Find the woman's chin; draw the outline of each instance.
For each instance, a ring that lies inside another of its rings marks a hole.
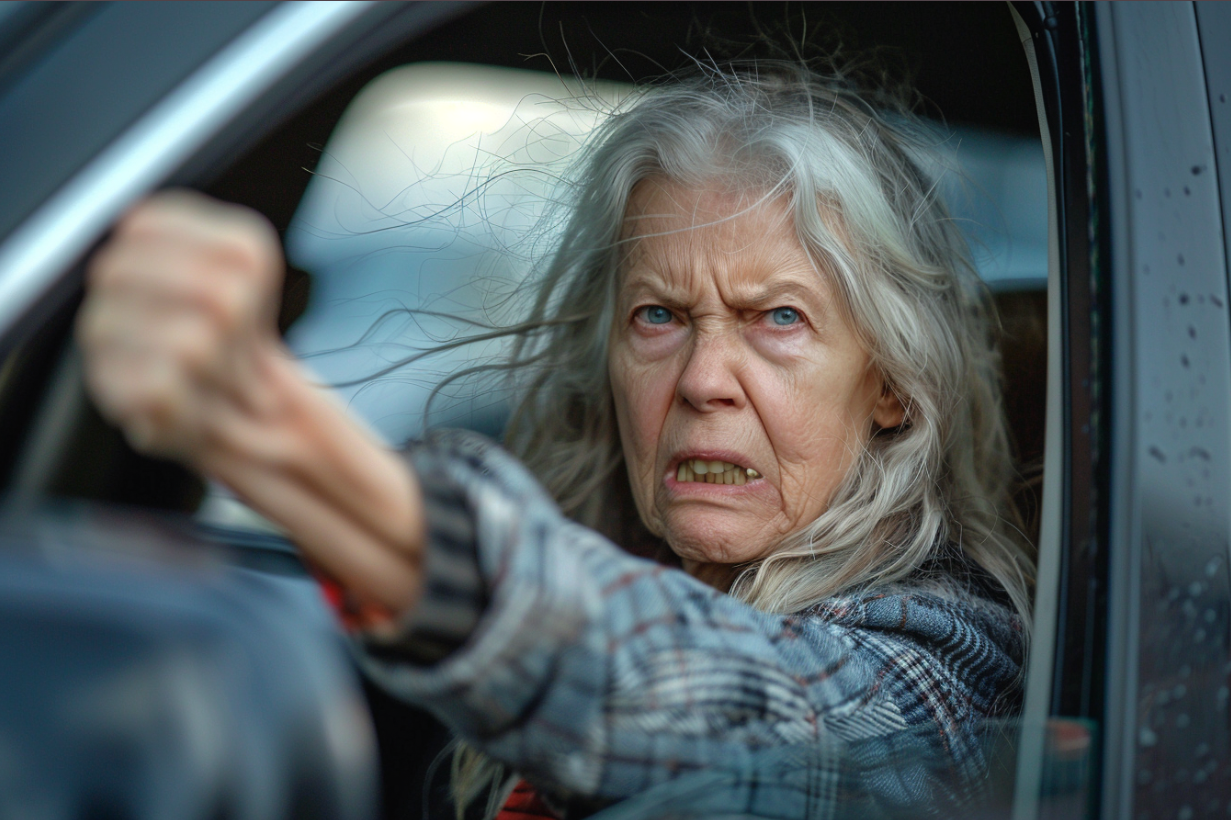
[[[673,510],[666,518],[665,539],[673,551],[686,563],[732,565],[754,560],[769,551],[762,522],[754,522],[734,510],[694,509]]]

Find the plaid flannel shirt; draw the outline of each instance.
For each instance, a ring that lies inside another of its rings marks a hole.
[[[684,781],[696,772],[728,777],[724,809],[747,810],[779,794],[761,816],[834,817],[834,802],[854,790],[876,794],[877,805],[963,805],[986,765],[979,731],[985,719],[1014,713],[1024,646],[1021,625],[994,583],[950,548],[912,583],[832,598],[802,613],[765,614],[674,569],[629,555],[600,535],[565,518],[525,468],[500,448],[475,434],[454,431],[434,434],[408,451],[424,492],[430,543],[424,599],[395,635],[361,641],[361,661],[371,676],[394,693],[428,708],[478,748],[509,765],[563,805],[595,807]],[[795,775],[801,765],[817,770],[801,782]]]

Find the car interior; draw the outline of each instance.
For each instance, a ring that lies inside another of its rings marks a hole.
[[[429,406],[432,389],[459,368],[500,356],[498,342],[400,363],[514,308],[528,257],[552,237],[536,228],[555,172],[574,155],[601,116],[636,84],[654,82],[699,61],[737,57],[873,56],[918,87],[920,111],[934,123],[940,149],[956,169],[944,177],[945,196],[970,237],[975,259],[999,310],[1005,398],[1021,480],[1019,511],[1031,537],[1038,539],[1047,382],[1048,185],[1030,72],[1008,4],[818,3],[559,3],[462,5],[423,37],[384,49],[279,122],[256,143],[182,182],[213,196],[252,207],[268,217],[283,237],[289,259],[279,324],[294,352],[385,440],[398,445],[431,425],[466,426],[499,437],[507,410],[506,399],[482,379],[457,381]],[[85,400],[71,330],[78,293],[70,295],[0,360],[0,482],[10,497],[56,496],[189,515],[202,536],[225,545],[240,563],[281,572],[304,572],[278,531],[227,493],[174,464],[137,455]],[[425,799],[437,800],[449,766],[434,766],[450,737],[432,717],[365,687],[379,742],[384,816],[417,816]]]

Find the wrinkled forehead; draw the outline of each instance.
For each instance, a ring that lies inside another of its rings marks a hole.
[[[792,222],[790,191],[776,191],[766,186],[748,184],[732,179],[717,178],[698,183],[684,183],[661,176],[652,176],[637,183],[632,190],[625,212],[622,227],[622,239],[629,240],[649,236],[706,228],[720,233],[738,218],[748,216],[769,217],[774,223]]]
[[[776,246],[783,253],[803,252],[817,273],[828,279],[833,272],[826,246],[851,247],[838,211],[819,201],[802,217],[809,225],[800,229],[794,191],[790,186],[767,184],[726,176],[719,176],[700,182],[683,182],[663,176],[652,176],[638,182],[632,189],[621,226],[620,249],[617,266],[621,271],[638,262],[649,248],[656,252],[668,247],[678,253],[706,254],[716,247],[732,248],[736,236],[748,238],[748,224],[756,225],[758,237],[775,238]]]
[[[837,211],[820,202],[814,206],[815,217],[802,231],[798,225],[794,191],[787,186],[764,185],[721,176],[701,183],[685,183],[662,176],[651,176],[637,183],[631,192],[622,225],[621,246],[615,286],[620,290],[647,279],[675,284],[694,283],[698,274],[707,280],[722,270],[724,283],[755,289],[771,286],[779,279],[817,288],[849,325],[855,323],[828,246],[851,247]]]

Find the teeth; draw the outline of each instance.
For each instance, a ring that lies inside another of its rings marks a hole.
[[[677,470],[676,481],[681,482],[698,482],[737,485],[742,486],[752,479],[759,478],[760,474],[754,468],[744,468],[732,463],[719,460],[690,459],[681,463]]]

